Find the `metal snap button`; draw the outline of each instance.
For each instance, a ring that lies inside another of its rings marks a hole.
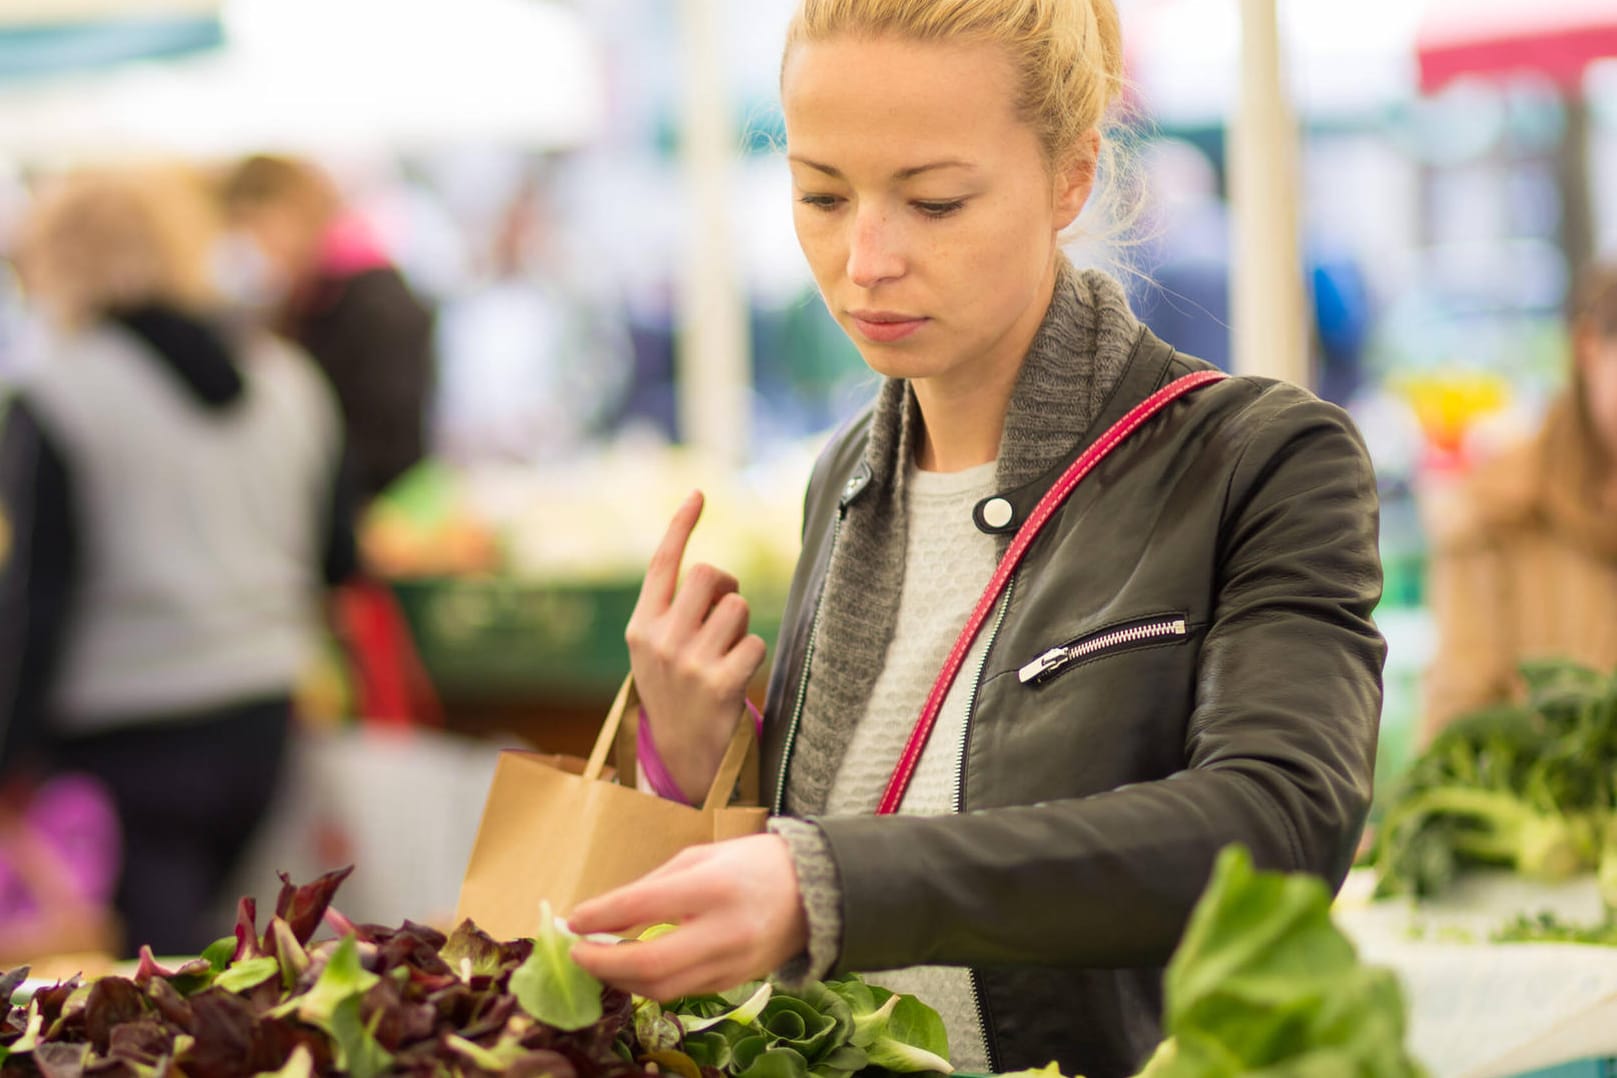
[[[1014,517],[1014,510],[1009,501],[1001,497],[994,497],[985,502],[982,507],[982,519],[989,527],[997,529],[1003,528],[1010,524]]]

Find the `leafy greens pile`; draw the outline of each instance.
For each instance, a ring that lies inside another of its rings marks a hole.
[[[664,1007],[603,986],[570,959],[573,937],[546,911],[536,938],[500,943],[465,921],[449,935],[406,920],[399,928],[354,924],[330,906],[347,868],[298,887],[285,878],[269,925],[259,934],[254,900],[242,899],[234,935],[215,942],[200,957],[166,969],[144,947],[134,976],[66,981],[34,992],[24,1006],[10,1005],[0,1025],[0,1076],[140,1078],[311,1078],[315,1075],[538,1078],[628,1078],[673,1073],[685,1078],[845,1078],[869,1066],[898,1071],[948,1070],[942,1024],[935,1012],[909,997],[895,997],[852,976],[790,994],[759,983],[723,996],[695,997]],[[22,968],[0,979],[7,1001],[27,975]],[[313,941],[322,922],[338,932],[338,938]]]
[[[1602,893],[1609,907],[1617,904],[1617,736],[1617,675],[1608,676],[1564,661],[1523,665],[1528,694],[1524,705],[1499,707],[1464,716],[1442,731],[1413,764],[1391,795],[1369,859],[1378,872],[1378,894],[1428,896],[1444,891],[1465,864],[1503,864],[1528,877],[1552,881],[1599,867]]]
[[[1223,1078],[1312,1074],[1375,1075],[1379,1078],[1417,1078],[1425,1072],[1405,1051],[1405,1005],[1400,987],[1391,971],[1361,964],[1351,943],[1330,920],[1331,893],[1317,877],[1255,871],[1246,849],[1234,845],[1221,853],[1211,880],[1166,971],[1164,1027],[1168,1037],[1137,1078]]]

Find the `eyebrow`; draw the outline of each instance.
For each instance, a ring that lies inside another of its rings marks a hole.
[[[956,159],[946,159],[921,165],[901,169],[894,173],[894,178],[898,180],[906,180],[927,172],[947,168],[956,168],[973,169],[977,167],[968,162]],[[794,155],[789,157],[790,161],[804,165],[834,178],[844,178],[842,173],[835,167]]]

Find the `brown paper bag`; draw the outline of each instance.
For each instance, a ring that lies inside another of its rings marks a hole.
[[[768,810],[757,806],[757,741],[753,721],[744,709],[709,793],[700,808],[683,805],[634,788],[638,703],[631,677],[620,690],[582,773],[572,773],[566,762],[524,751],[501,752],[459,897],[455,922],[468,917],[487,933],[501,940],[532,936],[537,930],[541,900],[548,900],[555,914],[567,914],[579,903],[634,880],[656,868],[686,847],[763,831]],[[616,747],[617,772],[632,785],[617,785],[603,779],[606,757]],[[739,781],[743,805],[728,804]]]

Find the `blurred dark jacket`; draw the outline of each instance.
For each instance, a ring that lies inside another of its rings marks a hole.
[[[424,456],[426,411],[434,376],[434,313],[359,229],[339,226],[330,237],[319,273],[294,295],[281,329],[310,353],[325,372],[337,396],[345,426],[356,494],[363,505]]]

